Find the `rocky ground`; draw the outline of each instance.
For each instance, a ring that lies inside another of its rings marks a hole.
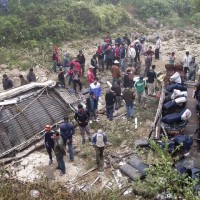
[[[65,185],[69,189],[74,189],[74,187],[83,188],[86,181],[88,184],[85,190],[90,190],[88,186],[99,176],[99,172],[101,172],[101,181],[99,181],[90,188],[101,190],[105,182],[116,185],[114,187],[119,187],[113,175],[119,167],[120,162],[124,161],[123,159],[119,162],[117,162],[109,167],[109,155],[114,154],[120,155],[124,152],[131,152],[143,154],[143,159],[146,159],[146,154],[135,147],[135,139],[147,138],[153,121],[158,103],[158,99],[154,98],[148,98],[147,109],[139,108],[136,106],[135,116],[138,120],[138,128],[135,130],[134,118],[132,121],[128,121],[123,115],[125,111],[124,107],[120,108],[114,115],[117,116],[113,122],[109,122],[104,114],[99,114],[100,121],[91,123],[90,126],[92,134],[99,128],[105,130],[112,145],[106,148],[105,153],[105,168],[103,172],[97,170],[90,173],[87,176],[80,179],[74,185],[74,181],[86,171],[91,168],[95,167],[95,154],[94,150],[90,144],[81,145],[81,140],[78,129],[76,131],[75,139],[74,143],[76,155],[73,163],[68,162],[68,156],[66,156],[66,169],[67,173],[64,177],[59,177],[58,171],[55,170],[56,162],[51,166],[48,165],[48,158],[44,149],[29,155],[18,162],[14,162],[7,166],[10,169],[14,172],[16,178],[23,181],[32,181],[46,179],[50,180],[54,182],[57,181]],[[197,56],[200,49],[200,35],[199,37],[200,30],[194,29],[193,31],[189,30],[166,30],[164,29],[156,31],[151,29],[145,29],[148,33],[146,47],[150,45],[154,48],[155,38],[158,35],[162,38],[163,44],[161,51],[161,60],[152,62],[156,65],[156,72],[165,71],[164,66],[167,62],[169,55],[172,51],[176,51],[177,62],[181,61],[184,55],[186,49],[188,49],[192,54]],[[83,49],[87,61],[85,66],[88,66],[91,58],[95,52],[98,44],[102,42],[102,38],[96,38],[92,40],[85,39],[80,41],[68,42],[58,49],[62,55],[67,50],[71,56],[77,55],[79,49]],[[20,85],[19,74],[27,75],[27,71],[22,71],[16,68],[9,70],[8,65],[5,63],[0,65],[0,81],[4,73],[8,74],[14,82],[14,86],[17,87]],[[50,62],[45,66],[37,64],[34,69],[39,83],[50,79],[56,80],[58,74],[53,74],[46,66],[51,64]],[[107,80],[111,81],[111,74],[107,70],[104,74],[99,73],[98,76],[100,79],[104,92],[109,88],[106,82]],[[100,101],[101,105],[105,105],[104,98],[103,94]],[[142,56],[142,68],[144,68],[144,60]],[[86,87],[87,87],[85,79],[83,81]]]

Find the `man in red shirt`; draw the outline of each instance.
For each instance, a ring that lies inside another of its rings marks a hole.
[[[87,78],[89,85],[94,82],[95,77],[93,71],[94,67],[91,65],[90,65],[87,72]]]

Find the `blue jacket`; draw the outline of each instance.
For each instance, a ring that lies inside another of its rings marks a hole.
[[[60,127],[60,133],[62,137],[62,138],[67,139],[72,139],[72,137],[74,133],[74,126],[69,122],[65,122],[61,124]]]
[[[97,83],[96,85],[93,83],[91,83],[89,89],[89,93],[93,91],[95,96],[98,98],[100,97],[102,92],[102,87],[101,89],[100,83]]]

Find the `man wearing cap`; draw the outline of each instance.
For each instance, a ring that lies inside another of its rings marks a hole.
[[[158,60],[160,59],[160,52],[161,44],[162,46],[161,40],[159,36],[156,37],[157,41],[156,39],[155,52],[155,59],[159,59]]]
[[[114,89],[113,87],[108,91],[107,91],[105,96],[106,106],[106,111],[107,117],[111,122],[113,119],[114,106],[116,99],[116,97],[114,93]]]
[[[104,132],[100,129],[93,135],[92,139],[92,143],[95,148],[96,156],[96,163],[98,167],[103,167],[104,162],[103,157],[103,153],[105,145],[108,144],[108,141],[106,133]]]
[[[53,162],[52,157],[52,150],[54,150],[54,142],[53,137],[52,139],[54,133],[51,129],[51,126],[50,125],[46,125],[44,131],[45,131],[44,136],[44,144],[46,149],[49,156],[49,164],[50,166]]]
[[[113,78],[112,84],[114,84],[114,82],[119,80],[121,76],[120,70],[119,67],[119,62],[120,61],[116,60],[115,59],[114,64],[111,69],[111,73]]]
[[[94,66],[90,65],[89,65],[87,73],[87,76],[88,84],[90,84],[94,82],[95,77],[93,72]]]
[[[62,137],[60,137],[59,132],[55,132],[52,137],[54,141],[54,151],[56,158],[58,166],[57,165],[56,169],[60,169],[61,171],[60,176],[62,176],[66,173],[65,166],[64,157],[66,154],[65,148]]]
[[[90,117],[90,113],[86,110],[84,109],[82,104],[79,104],[78,107],[78,111],[75,113],[74,118],[78,124],[80,131],[80,132],[82,139],[82,144],[85,144],[85,132],[88,136],[89,141],[91,141],[90,134],[90,132],[88,124]]]
[[[73,161],[74,159],[73,146],[73,142],[74,128],[73,124],[69,122],[69,120],[68,116],[64,116],[64,121],[60,126],[60,134],[63,140],[63,142],[65,146],[68,145],[68,148],[70,157],[70,161]]]
[[[146,96],[145,92],[146,82],[143,78],[142,74],[139,78],[140,79],[136,81],[134,85],[134,87],[137,93],[138,99],[138,103],[140,107],[141,104],[141,100],[143,103],[143,107],[146,108]]]
[[[135,91],[131,88],[125,88],[124,92],[123,93],[122,98],[125,102],[126,106],[127,118],[133,118],[134,114],[134,105],[135,95]]]
[[[189,69],[190,63],[192,61],[192,57],[187,49],[183,60],[183,63],[184,71],[185,75],[186,75]]]
[[[82,76],[84,76],[85,68],[85,57],[82,50],[79,50],[79,54],[77,56],[77,61],[80,63],[82,71]]]

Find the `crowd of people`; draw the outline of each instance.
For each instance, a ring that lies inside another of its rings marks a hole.
[[[152,64],[153,58],[160,60],[160,50],[162,46],[162,42],[159,36],[157,36],[154,51],[151,45],[146,48],[146,39],[144,33],[138,34],[135,30],[129,38],[127,33],[122,38],[119,33],[114,41],[109,32],[100,45],[98,45],[95,54],[91,56],[90,64],[86,67],[86,59],[82,50],[80,50],[75,58],[71,59],[69,52],[65,52],[63,59],[59,53],[59,49],[55,46],[52,58],[53,60],[53,72],[58,74],[58,85],[67,89],[73,82],[73,89],[75,94],[81,92],[83,87],[82,80],[86,78],[89,95],[86,100],[86,108],[80,103],[76,112],[74,118],[79,128],[83,146],[86,142],[86,135],[90,143],[95,147],[97,166],[102,166],[103,160],[103,153],[105,145],[109,143],[106,133],[100,129],[91,137],[89,122],[95,121],[99,121],[97,112],[99,99],[102,98],[103,91],[100,83],[98,77],[102,77],[108,74],[112,76],[109,84],[110,88],[105,93],[106,115],[108,120],[112,121],[114,111],[119,109],[124,103],[126,111],[126,116],[128,120],[132,120],[135,115],[135,100],[137,97],[137,106],[146,108],[147,104],[147,96],[155,96],[156,92],[157,74],[155,70],[156,66]],[[54,151],[58,165],[57,169],[61,169],[61,175],[65,174],[65,164],[63,158],[66,154],[66,146],[68,146],[70,161],[74,161],[73,144],[74,126],[69,122],[69,118],[65,115],[64,121],[60,126],[60,132],[53,132],[49,124],[45,128],[45,146],[49,156],[49,164],[52,165],[52,151]],[[195,80],[198,67],[194,56],[193,58],[187,50],[182,63],[187,80]],[[26,78],[20,74],[21,86],[36,81],[36,77],[31,67]],[[5,90],[12,88],[13,86],[12,80],[5,74],[3,76],[3,86]],[[172,52],[168,61],[171,66],[176,65],[176,61],[175,52]],[[141,70],[141,64],[144,55],[144,66]],[[77,91],[77,84],[79,87],[79,91]]]

